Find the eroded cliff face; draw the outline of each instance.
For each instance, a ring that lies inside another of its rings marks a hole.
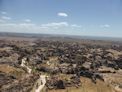
[[[3,92],[41,92],[39,91],[47,92],[45,91],[52,92],[121,92],[122,88],[122,44],[118,43],[108,42],[101,41],[101,43],[98,41],[89,41],[85,40],[85,42],[81,40],[75,41],[67,41],[61,40],[63,41],[35,40],[31,41],[26,39],[27,40],[14,40],[10,39],[12,40],[1,40],[0,43],[0,91]]]

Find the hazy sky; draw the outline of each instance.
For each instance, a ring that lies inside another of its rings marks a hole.
[[[78,35],[97,36],[101,36],[118,37],[122,37],[122,0],[0,0],[0,32],[13,32],[38,33],[57,34],[61,34]]]

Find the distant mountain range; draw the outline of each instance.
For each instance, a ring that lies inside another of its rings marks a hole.
[[[80,39],[78,40],[83,39],[87,40],[85,39],[92,40],[100,40],[113,41],[122,41],[122,38],[112,37],[104,37],[90,36],[83,36],[69,35],[65,35],[61,34],[63,35],[59,34],[44,34],[30,33],[22,33],[8,32],[0,32],[0,37],[21,37],[34,38],[62,38],[75,39]]]

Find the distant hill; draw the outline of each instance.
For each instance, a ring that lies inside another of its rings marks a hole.
[[[62,38],[63,40],[63,38],[67,39],[65,38],[70,39],[80,39],[78,40],[83,39],[88,40],[86,39],[91,40],[100,40],[113,41],[118,41],[122,42],[122,38],[119,38],[115,37],[117,38],[113,37],[104,37],[90,36],[82,36],[70,35],[56,34],[44,34],[30,33],[21,33],[7,32],[0,32],[0,37],[21,37],[34,38]]]

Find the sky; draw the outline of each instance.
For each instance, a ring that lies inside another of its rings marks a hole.
[[[10,32],[29,33],[33,33],[52,34],[65,34],[70,35],[89,36],[95,36],[114,37],[122,37],[122,0],[0,0],[0,32]]]

